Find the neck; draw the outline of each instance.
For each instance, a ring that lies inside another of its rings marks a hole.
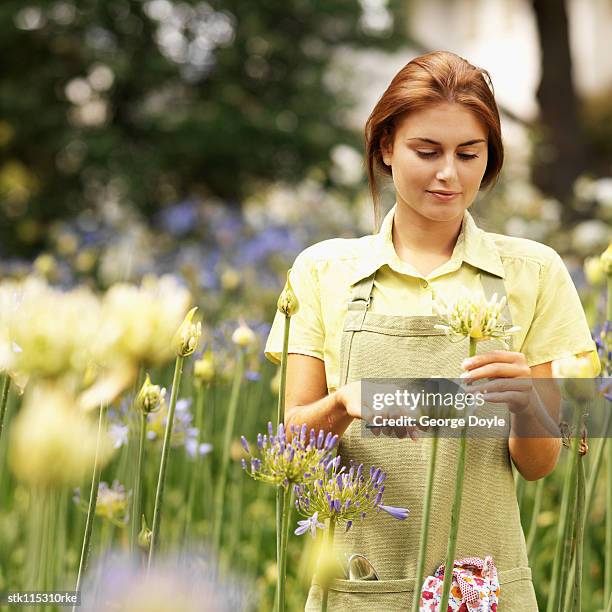
[[[395,211],[392,230],[392,238],[395,249],[400,259],[409,259],[411,255],[420,255],[443,256],[450,258],[461,230],[463,214],[448,221],[432,221],[417,214],[407,205],[398,202]]]

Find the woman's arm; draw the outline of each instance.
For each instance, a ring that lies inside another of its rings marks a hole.
[[[287,373],[285,399],[285,425],[289,436],[289,431],[291,424],[301,426],[305,423],[309,429],[322,430],[341,436],[353,420],[346,408],[347,402],[345,395],[346,388],[342,388],[328,394],[324,362],[317,358],[299,354],[289,354],[287,358]]]
[[[536,480],[544,477],[553,471],[557,463],[561,447],[561,439],[550,435],[543,437],[534,437],[533,433],[542,428],[543,417],[535,416],[527,412],[512,414],[512,429],[515,434],[509,438],[509,451],[514,464],[525,480]],[[545,409],[556,426],[559,422],[560,396],[558,388],[552,379],[551,362],[530,367],[534,388],[541,400],[540,405],[541,410]],[[521,435],[521,432],[532,432],[529,436]],[[538,382],[538,378],[547,380]]]

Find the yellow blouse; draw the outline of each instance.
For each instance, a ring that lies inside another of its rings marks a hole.
[[[392,228],[395,205],[385,217],[379,233],[355,239],[329,239],[310,246],[298,255],[290,272],[290,280],[300,305],[298,313],[291,318],[289,352],[313,356],[324,361],[328,390],[333,391],[338,387],[340,338],[352,284],[377,270],[370,308],[375,313],[400,316],[433,315],[432,302],[437,294],[451,298],[461,286],[480,291],[479,270],[485,270],[504,279],[513,324],[522,329],[513,336],[514,348],[525,354],[530,367],[568,355],[591,352],[594,377],[600,372],[600,362],[577,291],[561,258],[552,248],[531,240],[486,232],[477,227],[469,212],[465,210],[461,230],[451,258],[426,276],[421,275],[412,265],[399,259],[392,242]],[[265,347],[265,357],[279,364],[282,348],[284,316],[277,312]]]

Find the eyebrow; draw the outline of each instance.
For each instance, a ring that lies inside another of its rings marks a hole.
[[[426,138],[422,137],[418,137],[416,138],[412,138],[407,140],[417,140],[425,142],[436,145],[442,144],[438,142],[431,139]],[[487,142],[483,139],[475,139],[460,144],[457,146],[461,147],[470,145],[482,142]]]

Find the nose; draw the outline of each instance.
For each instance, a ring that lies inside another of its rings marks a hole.
[[[449,156],[443,156],[441,159],[441,164],[436,173],[436,179],[442,181],[448,182],[452,182],[457,179],[457,175],[456,162],[452,154]]]

